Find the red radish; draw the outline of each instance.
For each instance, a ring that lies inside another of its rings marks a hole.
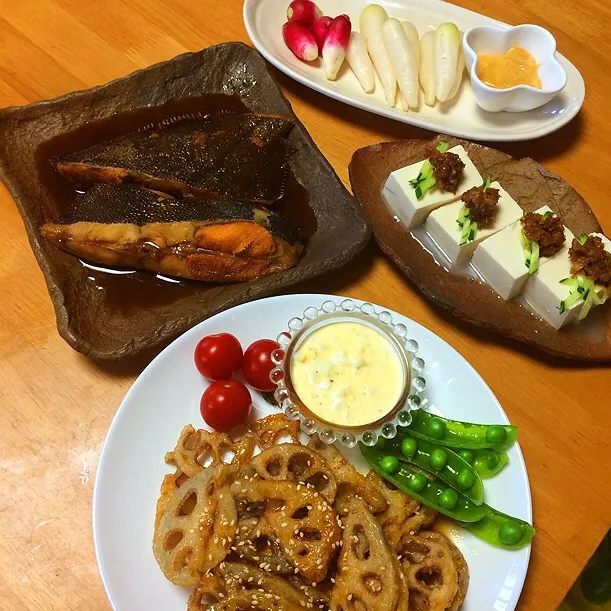
[[[345,57],[350,38],[351,28],[351,23],[350,18],[346,15],[340,15],[333,20],[329,27],[327,35],[323,45],[322,56],[327,80],[335,80]]]
[[[308,27],[312,26],[315,19],[322,15],[322,12],[315,3],[310,0],[293,0],[287,10],[287,19],[290,21],[294,21]]]
[[[315,20],[312,26],[312,31],[315,39],[317,43],[320,55],[322,54],[322,50],[325,39],[326,39],[329,27],[333,20],[333,18],[326,16],[321,16]]]
[[[286,44],[296,57],[304,61],[315,61],[318,57],[318,48],[312,32],[296,21],[289,21],[283,25],[283,37]]]

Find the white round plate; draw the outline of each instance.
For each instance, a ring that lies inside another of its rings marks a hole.
[[[162,479],[171,470],[164,462],[164,454],[173,448],[181,430],[188,422],[201,429],[204,425],[199,412],[199,400],[207,384],[192,363],[195,345],[205,335],[227,331],[238,337],[244,347],[263,337],[276,338],[293,316],[300,315],[308,305],[321,305],[327,298],[340,302],[343,298],[323,295],[288,295],[247,303],[219,314],[199,324],[172,343],[141,374],[122,402],[111,425],[102,452],[95,484],[93,504],[93,535],[100,574],[114,611],[134,611],[140,609],[162,609],[166,611],[185,611],[189,592],[168,582],[158,567],[152,552],[152,542],[155,508]],[[401,315],[397,315],[420,345],[418,354],[425,360],[429,395],[438,412],[446,416],[475,422],[508,423],[507,418],[496,398],[475,370],[452,348],[432,332]],[[457,541],[469,565],[470,583],[463,611],[513,610],[521,592],[529,561],[530,547],[517,551],[507,551],[493,547],[462,531]],[[503,512],[531,521],[532,515],[529,483],[521,451],[517,445],[509,451],[510,464],[496,477],[486,481],[486,501]],[[256,418],[278,411],[253,393],[256,408],[251,415]],[[354,450],[354,457],[364,469],[364,462]]]
[[[358,108],[436,132],[483,141],[515,141],[535,139],[555,131],[570,121],[578,112],[584,102],[585,88],[583,78],[574,65],[561,55],[556,54],[567,74],[567,85],[559,95],[541,108],[521,113],[489,113],[482,110],[475,104],[469,80],[466,75],[457,97],[445,104],[428,107],[421,101],[419,110],[407,112],[390,108],[386,104],[377,74],[375,92],[369,95],[362,90],[356,78],[345,62],[336,81],[329,81],[325,78],[321,60],[309,64],[296,58],[283,42],[282,29],[290,0],[245,0],[243,14],[246,30],[255,47],[269,62],[294,79],[324,94]],[[406,2],[379,0],[390,16],[413,22],[420,35],[444,22],[454,22],[463,32],[475,25],[507,25],[485,16],[440,0],[410,0]],[[358,17],[369,0],[317,0],[317,4],[325,14],[333,17],[345,13],[351,18],[353,29],[359,30]]]

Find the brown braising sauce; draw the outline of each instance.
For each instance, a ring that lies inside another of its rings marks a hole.
[[[215,94],[198,97],[190,97],[160,106],[140,108],[120,113],[99,121],[89,123],[71,132],[59,136],[41,145],[36,153],[36,161],[39,177],[55,203],[54,215],[58,216],[70,207],[80,187],[61,177],[51,163],[52,159],[76,152],[132,132],[152,128],[176,118],[212,115],[223,112],[242,113],[249,110],[237,96]],[[139,270],[116,270],[94,263],[83,261],[87,277],[97,290],[103,291],[106,303],[109,307],[131,313],[141,307],[159,307],[196,294],[212,285],[201,282],[163,277],[155,273]],[[290,218],[302,229],[305,240],[309,239],[316,231],[316,217],[310,205],[308,192],[289,171],[284,196],[271,209]]]

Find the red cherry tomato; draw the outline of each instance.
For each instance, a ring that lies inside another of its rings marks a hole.
[[[200,403],[200,411],[205,422],[214,429],[221,432],[227,432],[244,423],[248,416],[251,405],[251,395],[246,386],[240,382],[231,380],[213,382],[203,394]]]
[[[256,389],[260,391],[272,391],[277,387],[269,378],[270,372],[275,366],[271,359],[271,353],[280,347],[276,341],[265,339],[256,341],[248,347],[244,354],[243,369],[243,373],[247,382]]]
[[[205,336],[196,346],[194,358],[196,367],[202,375],[212,381],[227,380],[241,369],[243,357],[242,348],[237,338],[227,333]]]

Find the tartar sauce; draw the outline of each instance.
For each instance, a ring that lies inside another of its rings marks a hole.
[[[353,322],[338,322],[325,325],[317,329],[305,338],[291,359],[290,372],[294,390],[307,408],[326,421],[345,426],[358,426],[375,422],[394,408],[402,393],[405,381],[402,363],[395,349],[383,335],[367,325]]]

